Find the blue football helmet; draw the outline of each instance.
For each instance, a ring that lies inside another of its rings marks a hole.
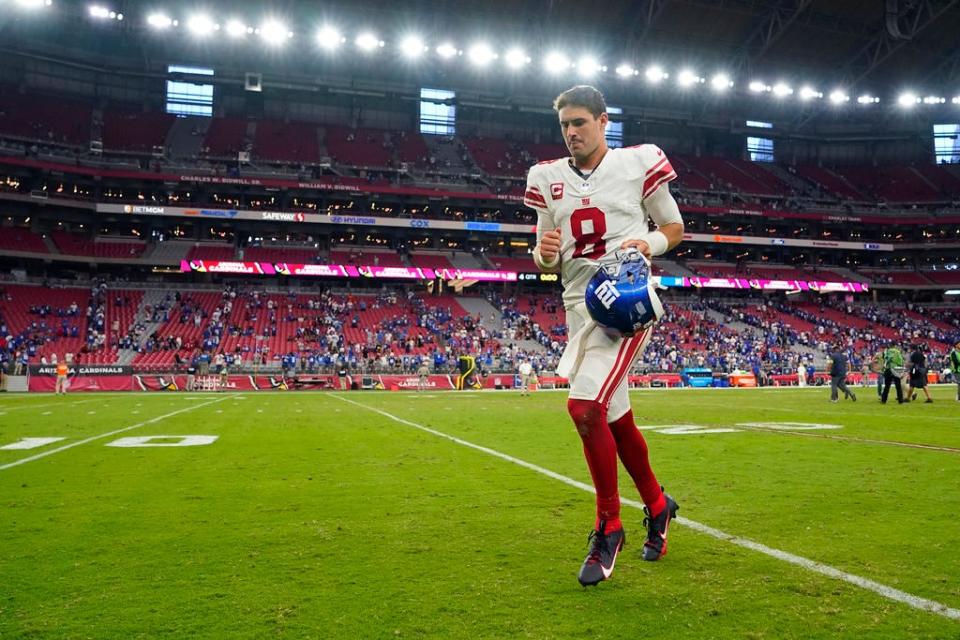
[[[657,322],[664,314],[664,308],[656,292],[656,285],[653,280],[649,260],[636,248],[616,252],[612,259],[601,261],[598,269],[587,285],[585,299],[587,309],[590,315],[598,324],[627,336],[646,329]]]

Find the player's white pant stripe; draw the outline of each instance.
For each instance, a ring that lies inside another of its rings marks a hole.
[[[602,404],[607,402],[622,380],[624,375],[629,369],[636,357],[638,349],[653,327],[646,329],[643,334],[624,339],[614,365],[603,384],[596,400]]]
[[[621,363],[623,358],[630,347],[630,341],[634,338],[626,338],[622,340],[613,366],[601,386],[601,388],[596,400],[599,401],[605,396],[606,390],[612,379],[616,377],[616,373]]]
[[[651,330],[649,327],[642,335],[631,338],[634,342],[631,346],[626,359],[621,365],[620,369],[616,374],[616,376],[606,390],[599,401],[606,406],[609,402],[613,394],[620,385],[635,361],[638,354]]]

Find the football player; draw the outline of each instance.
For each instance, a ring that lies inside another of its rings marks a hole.
[[[576,86],[558,95],[554,107],[570,157],[540,163],[529,170],[524,202],[538,212],[537,243],[532,256],[541,272],[561,273],[570,342],[567,349],[576,349],[576,368],[571,371],[568,410],[582,440],[584,452],[596,492],[597,517],[590,538],[590,551],[577,576],[582,585],[594,585],[610,577],[625,537],[621,520],[617,476],[617,456],[630,474],[646,506],[647,535],[642,558],[656,561],[667,552],[667,529],[679,506],[663,491],[649,463],[647,446],[633,419],[627,388],[627,373],[650,339],[650,328],[629,337],[602,331],[590,331],[588,336],[578,334],[591,323],[584,306],[585,287],[597,269],[598,261],[624,248],[635,248],[651,259],[680,244],[685,226],[667,184],[677,176],[663,151],[653,144],[609,150],[605,137],[608,116],[603,95],[593,86]],[[650,230],[648,217],[656,223],[657,230]]]

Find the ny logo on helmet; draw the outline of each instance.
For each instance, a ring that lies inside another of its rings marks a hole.
[[[605,309],[610,309],[614,302],[620,297],[620,293],[613,283],[614,282],[608,280],[603,282],[596,288],[595,293],[598,299]]]

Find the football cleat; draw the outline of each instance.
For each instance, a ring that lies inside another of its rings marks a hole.
[[[601,521],[597,530],[592,531],[589,535],[590,550],[580,569],[578,580],[582,586],[593,586],[609,578],[612,574],[617,556],[625,542],[625,533],[622,527],[607,534],[603,533],[606,523]]]
[[[649,508],[643,507],[647,516],[644,520],[644,525],[647,529],[648,534],[643,549],[643,559],[647,561],[655,561],[667,554],[667,537],[670,520],[676,517],[679,506],[669,494],[664,494],[666,504],[663,510],[655,517],[650,517]]]

